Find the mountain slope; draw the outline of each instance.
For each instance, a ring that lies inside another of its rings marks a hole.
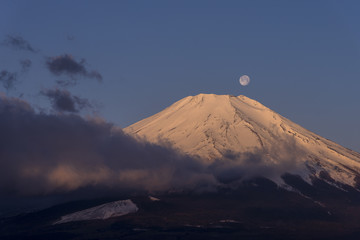
[[[333,184],[339,186],[345,184],[357,187],[360,170],[360,154],[350,150],[305,129],[280,115],[256,101],[244,96],[238,96],[206,94],[186,97],[160,112],[150,117],[140,121],[126,128],[124,132],[144,138],[149,141],[157,143],[164,141],[170,142],[176,148],[188,154],[198,156],[206,163],[211,163],[219,159],[228,159],[242,161],[245,155],[250,153],[255,154],[261,153],[266,159],[266,165],[284,166],[284,162],[291,162],[286,164],[283,173],[287,172],[300,175],[309,183],[313,177],[320,177]]]

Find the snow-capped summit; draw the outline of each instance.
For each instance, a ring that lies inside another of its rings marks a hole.
[[[269,153],[269,158],[275,164],[283,159],[293,158],[300,162],[305,170],[301,169],[298,173],[308,180],[313,176],[319,176],[323,171],[330,175],[329,180],[355,186],[360,172],[360,154],[343,147],[308,130],[283,117],[260,103],[245,96],[218,95],[212,94],[200,94],[195,96],[188,96],[178,101],[162,111],[152,116],[125,128],[125,132],[142,137],[151,142],[160,142],[164,140],[172,143],[174,147],[188,154],[198,156],[208,162],[212,162],[216,159],[225,159],[238,154],[262,151]]]

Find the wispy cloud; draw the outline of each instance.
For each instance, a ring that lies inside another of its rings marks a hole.
[[[16,50],[23,50],[33,52],[37,52],[31,45],[31,44],[22,37],[17,35],[7,35],[2,43],[4,45]]]
[[[72,35],[70,34],[67,34],[66,37],[67,40],[72,41],[76,38]]]
[[[22,73],[24,73],[28,71],[32,65],[32,61],[29,59],[22,59],[24,60],[20,60],[21,70]]]
[[[0,70],[0,81],[5,89],[8,91],[14,88],[16,83],[17,83],[18,79],[17,78],[17,74],[14,72],[10,72],[6,70],[2,70],[1,72]]]
[[[102,80],[102,75],[98,72],[94,70],[88,70],[86,67],[86,61],[83,59],[79,61],[76,61],[72,56],[68,54],[53,57],[49,57],[46,62],[46,65],[49,71],[55,75],[58,76],[62,75],[66,75],[70,77],[73,84],[74,83],[75,85],[77,77],[81,77],[92,78],[98,80],[100,83]],[[69,84],[71,84],[66,81],[61,83],[65,84],[63,85]]]

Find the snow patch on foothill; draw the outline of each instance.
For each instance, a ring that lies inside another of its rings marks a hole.
[[[130,199],[126,200],[123,200],[107,203],[70,214],[60,217],[62,218],[53,224],[58,224],[75,221],[79,221],[92,220],[98,219],[102,220],[114,217],[122,216],[131,213],[138,212],[138,207]]]

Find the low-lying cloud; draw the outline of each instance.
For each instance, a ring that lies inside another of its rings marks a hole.
[[[47,97],[50,101],[54,110],[61,112],[70,112],[75,113],[80,111],[83,109],[87,108],[91,108],[93,107],[89,100],[87,99],[72,95],[69,91],[56,88],[57,89],[51,89],[43,90],[40,92],[42,95]]]
[[[212,163],[205,163],[199,159],[181,154],[173,149],[168,144],[156,145],[125,135],[122,130],[100,119],[85,119],[75,114],[47,114],[36,111],[26,102],[17,98],[11,98],[1,95],[0,103],[0,195],[8,196],[21,195],[41,195],[62,194],[85,188],[104,189],[111,191],[125,190],[144,191],[193,190],[214,190],[218,187],[234,186],[242,180],[254,177],[267,177],[272,179],[288,171],[296,169],[300,165],[295,153],[302,153],[297,150],[295,145],[281,144],[274,149],[256,151],[252,153],[230,154],[227,159],[220,159]]]
[[[56,76],[65,75],[69,76],[71,78],[68,82],[63,80],[59,82],[63,85],[72,85],[76,84],[77,77],[83,77],[97,79],[100,83],[102,80],[102,75],[98,72],[94,70],[88,70],[86,67],[86,61],[83,59],[77,62],[72,56],[68,54],[58,56],[52,57],[47,58],[46,63],[48,70]]]
[[[214,162],[210,167],[211,170],[219,182],[233,186],[238,184],[244,180],[248,180],[252,178],[260,177],[267,178],[281,184],[282,180],[281,176],[285,173],[293,173],[295,174],[303,172],[305,165],[304,165],[306,154],[302,149],[298,147],[294,138],[289,136],[285,139],[278,139],[278,143],[266,148],[258,148],[248,152],[236,153],[231,153],[225,154],[224,159],[220,159]]]
[[[1,96],[0,101],[0,189],[1,194],[10,195],[19,194],[38,195],[70,192],[85,187],[117,189],[156,190],[165,190],[174,187],[190,186],[202,182],[216,182],[202,170],[203,166],[187,156],[179,154],[170,148],[139,141],[126,135],[121,131],[110,124],[98,119],[87,120],[72,114],[51,115],[37,112],[26,102],[20,99]]]

